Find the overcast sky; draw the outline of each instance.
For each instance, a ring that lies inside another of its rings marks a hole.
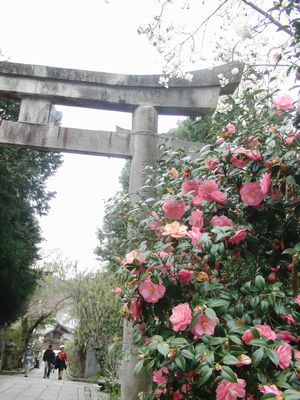
[[[0,30],[0,48],[5,58],[10,61],[90,70],[125,73],[161,73],[161,68],[156,51],[147,43],[146,39],[137,34],[137,27],[148,20],[153,11],[153,2],[149,0],[112,0],[108,2],[101,0],[72,1],[68,0],[0,0],[1,17]],[[44,238],[41,254],[53,258],[59,253],[63,259],[78,262],[82,269],[91,268],[95,269],[100,266],[93,252],[97,245],[96,232],[101,225],[105,199],[109,198],[119,189],[118,178],[124,161],[120,159],[65,154],[63,165],[55,177],[49,180],[48,188],[57,192],[56,198],[51,203],[51,209],[48,216],[41,219],[41,225]],[[92,110],[76,109],[65,107],[57,107],[63,114],[62,126],[92,129],[115,130],[116,125],[131,129],[131,114]],[[159,117],[159,132],[165,132],[176,125],[177,117]]]

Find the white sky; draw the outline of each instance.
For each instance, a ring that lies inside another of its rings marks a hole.
[[[5,58],[10,61],[81,69],[126,73],[160,73],[161,69],[156,52],[145,39],[137,34],[137,27],[150,18],[153,4],[151,0],[111,0],[108,5],[104,0],[85,0],[84,2],[76,0],[0,0],[1,21],[0,26],[0,48]],[[97,245],[96,232],[101,223],[104,207],[103,199],[111,197],[119,188],[118,179],[124,160],[100,157],[65,154],[63,165],[55,177],[49,180],[48,188],[57,192],[56,198],[52,200],[49,215],[40,221],[45,240],[42,246],[42,254],[52,259],[59,253],[63,259],[78,262],[81,269],[100,267],[93,252]],[[131,129],[131,114],[102,111],[56,107],[63,112],[62,126],[92,129],[115,130],[116,125]],[[177,117],[159,117],[159,132],[165,132],[170,128],[176,126]]]

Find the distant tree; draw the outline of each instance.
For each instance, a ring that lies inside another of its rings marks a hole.
[[[31,267],[38,258],[38,245],[42,239],[36,216],[46,215],[49,209],[49,202],[53,197],[55,193],[46,190],[46,182],[49,177],[55,174],[62,162],[61,156],[55,153],[35,151],[23,148],[16,148],[0,147],[0,324],[9,323],[17,319],[24,307],[29,296],[35,288],[38,276],[38,271]],[[19,103],[12,101],[0,101],[0,119],[16,119],[19,111]]]
[[[84,362],[87,349],[90,347],[94,349],[102,374],[108,373],[113,375],[117,372],[111,369],[111,360],[108,353],[109,345],[113,342],[120,342],[120,338],[122,331],[121,303],[120,298],[114,294],[114,289],[120,284],[115,276],[110,273],[82,274],[76,274],[76,277],[68,281],[68,292],[72,300],[72,315],[76,321],[75,338],[75,345],[76,351],[80,354],[81,366],[81,373],[84,373]]]
[[[58,312],[70,306],[70,296],[66,288],[66,280],[65,276],[66,270],[61,270],[58,275],[54,272],[58,265],[56,265],[54,270],[51,265],[45,265],[44,270],[40,275],[36,283],[36,287],[33,293],[29,298],[26,304],[25,309],[20,317],[21,325],[20,356],[22,355],[28,343],[32,341],[32,337],[37,330],[54,321]]]
[[[105,261],[107,265],[108,270],[115,270],[116,265],[125,254],[127,250],[127,224],[124,219],[126,211],[126,207],[124,207],[124,196],[127,196],[129,189],[129,182],[130,162],[128,161],[123,168],[119,180],[122,187],[121,191],[117,192],[115,196],[107,201],[105,205],[105,210],[102,228],[99,229],[97,233],[97,239],[99,240],[99,244],[96,249],[95,253],[101,261]]]

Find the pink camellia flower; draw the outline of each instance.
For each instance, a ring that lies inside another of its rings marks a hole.
[[[231,137],[233,133],[237,132],[236,131],[236,126],[234,124],[230,123],[228,123],[225,127],[226,132],[226,136]]]
[[[293,99],[287,94],[279,94],[273,98],[273,104],[277,109],[278,110],[282,110],[287,111],[292,108],[293,108]]]
[[[211,201],[212,201],[211,193],[216,191],[217,192],[219,191],[219,187],[216,181],[214,180],[205,180],[198,188],[198,195],[204,199],[202,200]]]
[[[157,370],[154,370],[152,373],[152,378],[153,382],[154,382],[160,385],[164,384],[168,379],[169,371],[167,367],[163,367]]]
[[[260,181],[260,186],[262,193],[267,194],[269,191],[271,178],[269,177],[272,176],[268,173],[266,172],[262,174]]]
[[[200,229],[196,227],[192,227],[192,231],[191,229],[188,233],[188,235],[192,240],[192,246],[196,248],[198,247],[198,240],[200,239],[201,235]]]
[[[222,215],[220,216],[215,215],[217,216],[213,216],[210,221],[210,224],[214,226],[234,226],[234,222],[230,219],[227,217]]]
[[[296,297],[295,301],[300,307],[300,294]]]
[[[161,284],[161,279],[159,279],[159,284],[156,284],[151,281],[150,277],[148,277],[140,284],[139,288],[139,292],[147,303],[157,303],[164,295],[166,290],[165,286]]]
[[[247,400],[256,400],[254,396],[254,395],[251,394],[247,396]]]
[[[289,314],[285,313],[287,314],[282,314],[280,315],[282,319],[284,319],[288,321],[286,322],[290,325],[291,325],[295,324],[295,320],[293,316],[290,314]]]
[[[242,355],[237,356],[237,358],[239,361],[240,362],[236,364],[236,367],[242,367],[246,365],[250,365],[252,362],[251,358],[248,356],[244,354],[240,354]]]
[[[290,135],[285,138],[285,143],[289,145],[293,143],[296,137],[295,135]]]
[[[156,221],[152,221],[149,227],[151,231],[156,235],[154,236],[161,237],[162,235],[163,229],[163,225],[160,221],[154,220]]]
[[[300,361],[300,351],[296,349],[294,349],[294,357],[296,361]]]
[[[244,154],[251,160],[257,161],[262,159],[262,157],[261,153],[257,150],[251,150],[247,149],[249,150],[245,150]]]
[[[244,203],[251,206],[257,206],[262,202],[264,198],[264,194],[261,189],[260,184],[257,182],[248,182],[244,184],[243,185],[240,191],[241,198]]]
[[[254,339],[254,337],[250,329],[249,329],[245,331],[242,336],[242,340],[248,345],[250,341]]]
[[[220,163],[220,160],[216,158],[217,159],[210,158],[208,159],[206,159],[205,162],[206,167],[211,171],[214,171]]]
[[[245,228],[241,228],[235,232],[233,236],[232,236],[228,239],[228,243],[233,244],[239,244],[240,242],[245,240],[247,236],[247,229]]]
[[[174,238],[181,238],[187,235],[187,226],[184,225],[179,223],[179,222],[176,221],[170,224],[166,224],[163,231],[162,235],[166,236],[170,236]]]
[[[245,158],[238,157],[238,156],[234,154],[234,155],[231,156],[230,160],[231,164],[235,166],[236,168],[241,169],[249,162],[249,159]]]
[[[181,190],[183,195],[187,195],[185,194],[190,193],[193,195],[195,195],[196,194],[198,190],[198,186],[199,186],[197,182],[193,181],[183,182]]]
[[[142,316],[142,300],[141,298],[133,297],[131,302],[129,312],[130,310],[130,319],[134,321],[140,321]]]
[[[223,193],[219,191],[219,187],[217,183],[213,180],[205,180],[200,186],[199,184],[198,192],[198,196],[204,200],[209,202],[213,201],[217,201],[221,204],[223,204],[227,202],[227,196]]]
[[[186,208],[186,206],[184,200],[182,200],[170,199],[163,204],[162,208],[164,212],[164,216],[167,218],[175,219],[179,219],[184,215]]]
[[[178,390],[172,393],[172,400],[181,400],[182,398],[182,396],[179,390]]]
[[[211,193],[211,195],[212,199],[216,201],[221,204],[226,204],[227,202],[227,195],[224,193],[219,191],[215,191]]]
[[[267,278],[269,282],[273,283],[277,281],[277,277],[276,273],[273,272],[269,274]]]
[[[276,395],[276,400],[283,400],[284,398],[283,392],[279,390],[276,386],[277,385],[269,384],[267,385],[260,385],[258,389],[259,389],[260,392],[265,394],[267,393],[271,393]]]
[[[197,209],[198,210],[192,211],[189,221],[189,224],[194,227],[198,227],[201,230],[203,227],[204,222],[203,221],[203,213],[201,210]]]
[[[170,320],[172,324],[172,329],[176,332],[180,331],[184,331],[191,321],[192,317],[192,313],[188,303],[180,303],[172,309],[172,314],[170,318]]]
[[[129,264],[140,264],[144,262],[146,257],[139,252],[140,251],[134,250],[130,252],[129,252],[122,261],[122,264],[126,265]]]
[[[203,201],[203,200],[202,196],[201,198],[198,194],[196,195],[191,199],[190,198],[190,203],[192,207],[197,207],[201,205]]]
[[[215,328],[215,327],[219,321],[219,320],[216,316],[214,321],[208,318],[205,314],[201,314],[198,319],[198,320],[195,325],[191,328],[191,331],[194,335],[194,337],[199,339],[203,335],[213,335]]]
[[[279,367],[282,369],[288,368],[291,362],[292,356],[291,350],[291,346],[288,344],[286,343],[283,345],[275,348],[276,353],[277,352],[279,359]]]
[[[222,137],[218,137],[216,141],[215,140],[215,144],[220,145],[223,143],[224,143],[225,139]]]
[[[190,271],[185,269],[181,269],[178,273],[177,277],[178,279],[181,283],[185,283],[189,282],[192,276],[192,272]]]
[[[260,336],[262,336],[266,338],[268,340],[275,340],[276,338],[276,334],[271,328],[269,325],[263,324],[265,325],[255,325],[255,329],[260,333]],[[249,344],[250,341],[254,339],[254,337],[250,329],[249,329],[245,331],[242,336],[242,340],[247,344]]]
[[[221,382],[218,386],[216,390],[216,400],[235,400],[239,398],[244,398],[246,394],[245,388],[246,386],[246,382],[242,379],[237,379],[236,383],[228,381],[224,379]]]
[[[114,293],[118,296],[121,297],[123,294],[123,292],[121,288],[118,287],[114,289]]]
[[[284,331],[277,332],[277,338],[278,338],[286,342],[294,342],[296,343],[300,340],[294,336],[288,331],[284,330]]]
[[[268,340],[275,340],[276,338],[276,333],[272,330],[270,326],[266,324],[262,325],[255,325],[255,329],[259,332],[261,336],[263,336]]]

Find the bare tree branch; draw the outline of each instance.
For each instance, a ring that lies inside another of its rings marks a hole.
[[[273,18],[270,14],[251,2],[251,1],[246,0],[242,0],[243,4],[244,3],[262,15],[266,18],[276,26],[286,33],[291,36],[293,36],[293,32],[288,28],[283,25]]]

